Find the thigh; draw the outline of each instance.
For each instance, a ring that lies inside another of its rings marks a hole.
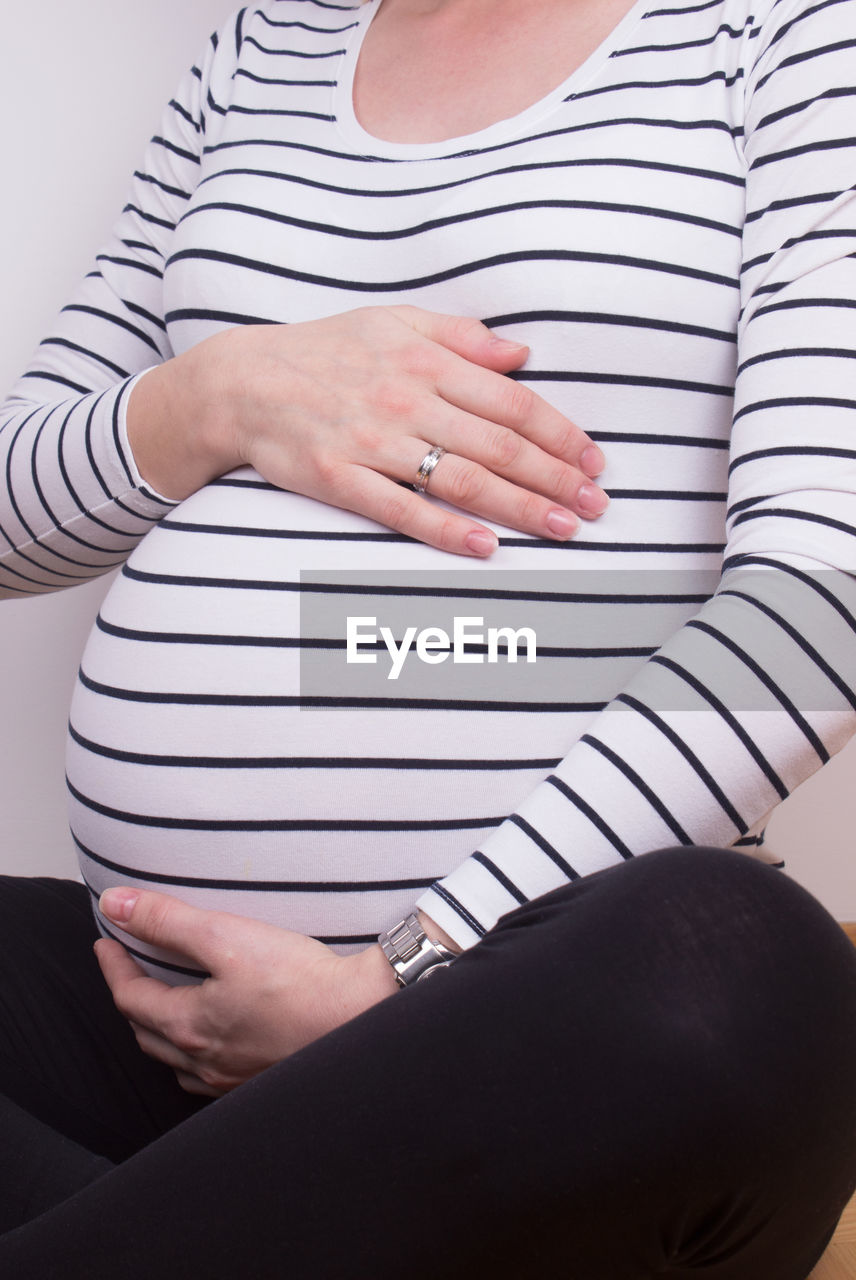
[[[710,1280],[805,1280],[856,1177],[856,959],[841,931],[814,901],[779,874],[737,855],[695,850],[654,854],[571,885],[515,912],[450,968],[380,1004],[207,1108],[57,1207],[0,1240],[0,1263],[22,1280],[61,1271],[70,1280],[142,1280],[174,1273],[211,1280],[373,1276],[388,1280],[413,1267],[456,1280],[483,1274],[515,1280],[542,1273],[611,1280],[704,1276]]]
[[[115,1161],[125,1158],[200,1108],[200,1101],[181,1091],[170,1070],[142,1055],[127,1023],[116,1011],[91,949],[97,936],[86,887],[73,882],[44,878],[0,877],[0,1094],[49,1127],[89,1150]]]

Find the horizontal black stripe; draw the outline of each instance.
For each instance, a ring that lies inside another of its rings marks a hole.
[[[769,43],[771,48],[780,43],[782,39],[803,21],[824,10],[840,3],[847,3],[849,0],[821,0],[813,5],[807,5],[779,28]]]
[[[161,353],[158,346],[152,337],[137,326],[119,316],[114,315],[102,309],[83,304],[70,304],[63,308],[63,312],[78,312],[91,315],[130,333],[151,349],[160,357]]]
[[[617,431],[595,429],[588,433],[592,439],[601,442],[629,443],[675,447],[685,447],[718,450],[726,453],[730,446],[728,439],[720,439],[709,437],[697,437],[664,433]]]
[[[565,249],[544,249],[517,250],[457,265],[422,276],[399,280],[357,280],[349,278],[325,276],[224,251],[198,248],[177,250],[167,261],[167,268],[185,260],[213,262],[263,274],[350,292],[395,293],[416,290],[457,278],[511,264],[562,261],[614,266],[690,278],[735,290],[739,287],[733,278],[688,265],[617,254]]]
[[[165,319],[168,326],[181,321],[204,320],[227,326],[237,325],[275,324],[279,322],[271,318],[224,311],[207,308],[195,308],[185,307],[166,312]]]
[[[524,371],[512,371],[508,376],[517,381],[530,382],[546,381],[680,390],[718,396],[732,397],[735,391],[732,386],[703,383],[695,381],[657,376],[611,372],[596,372],[589,370],[541,370],[528,368]]]
[[[254,15],[273,28],[284,29],[300,29],[308,32],[326,35],[342,34],[357,26],[358,22],[352,22],[343,27],[328,28],[315,26],[299,21],[280,21],[272,18],[261,9],[257,9]]]
[[[749,168],[754,170],[770,164],[792,159],[796,156],[806,154],[813,154],[828,150],[856,150],[856,138],[850,137],[842,139],[827,139],[821,140],[815,139],[809,143],[756,157]]]
[[[124,576],[137,581],[162,584],[215,586],[265,589],[269,587],[301,593],[394,596],[414,596],[432,598],[496,599],[611,604],[669,604],[704,603],[710,595],[703,592],[654,592],[641,590],[637,592],[593,591],[536,591],[483,588],[427,587],[404,582],[396,585],[314,582],[310,581],[288,582],[187,577],[180,575],[156,574],[134,569],[126,565],[122,571]]]
[[[728,506],[726,514],[727,520],[732,520],[736,513],[767,502],[773,501],[776,495],[766,494],[758,494],[734,503]]]
[[[265,77],[239,66],[234,73],[235,78],[245,78],[255,83],[270,86],[309,88],[315,87],[322,88],[335,88],[336,80],[326,79],[318,79],[314,80],[304,79],[293,79],[274,77]]]
[[[128,203],[123,210],[124,213],[131,213],[143,220],[170,232],[174,231],[176,225],[174,220],[160,217],[132,203]],[[107,258],[107,260],[134,267],[139,265],[136,259],[127,260],[116,258]],[[101,260],[101,255],[96,260]]]
[[[518,813],[512,813],[507,820],[514,825],[528,836],[531,841],[559,868],[569,881],[575,880],[580,878],[579,874],[542,834],[538,831]]]
[[[149,325],[160,330],[165,334],[167,326],[165,320],[161,317],[156,315],[149,310],[138,303],[131,300],[125,300],[124,304],[127,310],[141,318]]]
[[[749,828],[749,824],[745,821],[722,789],[692,749],[679,736],[663,718],[635,697],[627,693],[620,693],[616,700],[635,710],[653,726],[675,749],[684,759],[739,832],[743,835]],[[686,625],[693,625],[692,621]]]
[[[700,76],[675,78],[637,79],[601,85],[595,88],[583,89],[573,95],[574,101],[599,96],[611,96],[622,91],[649,90],[661,93],[663,90],[681,88],[699,88],[709,85],[721,84],[724,88],[729,88],[745,79],[745,73],[743,67],[738,67],[731,75],[721,68]]]
[[[841,408],[851,410],[856,408],[856,400],[838,397],[827,397],[815,395],[806,396],[773,397],[748,404],[744,406],[734,414],[734,423],[749,414],[779,408],[792,408],[801,407],[820,408],[824,407]]]
[[[848,610],[844,602],[840,599],[819,580],[817,575],[813,575],[786,563],[780,562],[768,557],[755,554],[738,556],[729,559],[724,567],[730,570],[749,565],[755,565],[771,569],[797,579],[819,596],[837,613],[850,629],[856,634],[856,616]],[[828,571],[823,571],[824,576],[828,576]]]
[[[822,297],[811,297],[807,298],[796,298],[776,302],[766,303],[754,312],[755,317],[786,310],[823,308],[851,310],[856,309],[856,300],[845,297],[836,298]]]
[[[755,209],[748,209],[745,220],[747,225],[760,221],[769,215],[789,210],[800,209],[820,205],[827,205],[838,197],[838,193],[832,192],[812,192],[794,196],[782,197],[772,201],[768,205]]]
[[[609,495],[612,502],[624,500],[645,501],[711,502],[724,503],[728,497],[726,492],[711,491],[707,492],[646,489],[620,489],[610,486]]]
[[[112,265],[126,267],[146,274],[158,280],[162,277],[161,268],[152,264],[135,259],[106,254],[98,254],[96,260],[100,263],[108,262]]]
[[[693,845],[693,840],[660,798],[629,763],[596,737],[590,734],[583,734],[580,740],[607,759],[647,801],[681,843],[687,845]]]
[[[850,705],[856,710],[856,692],[834,669],[805,637],[801,635],[794,625],[778,612],[761,600],[742,591],[729,587],[722,590],[722,595],[743,600],[761,612],[778,626],[824,675]]]
[[[850,536],[856,536],[856,525],[851,524],[817,513],[782,507],[771,507],[760,510],[745,511],[736,516],[733,523],[737,525],[751,520],[772,517],[783,519],[791,519],[819,524],[846,534]]]
[[[757,256],[744,262],[741,271],[745,274],[757,267],[773,261],[777,256],[794,247],[822,240],[842,240],[846,242],[842,249],[853,243],[856,233],[855,229],[842,227],[834,229],[810,231],[783,241],[781,245],[775,249]]]
[[[253,36],[245,36],[245,43],[253,45],[265,56],[290,57],[314,61],[340,57],[345,52],[342,48],[315,52],[302,51],[291,49],[277,49],[264,46]]]
[[[856,449],[846,449],[829,446],[796,445],[798,446],[773,446],[764,449],[743,453],[735,457],[729,465],[729,474],[739,466],[752,461],[760,461],[777,456],[802,456],[839,457],[851,460],[856,459]]]
[[[743,179],[733,174],[666,162],[634,158],[585,156],[554,161],[519,163],[423,187],[371,189],[338,185],[292,173],[286,169],[272,170],[244,167],[215,170],[200,180],[199,186],[226,176],[241,175],[259,177],[362,198],[398,198],[449,190],[507,175],[549,171],[553,169],[602,168],[628,169],[635,171],[667,173],[721,183],[740,188],[744,185]],[[247,147],[284,149],[317,154],[337,160],[365,163],[366,158],[290,140],[261,138],[230,141],[204,147],[206,155]],[[518,139],[484,151],[503,149],[507,146],[531,145],[532,139]],[[399,162],[380,156],[371,156],[372,163],[395,164]],[[465,152],[455,158],[470,159],[472,152]]]
[[[121,242],[127,249],[134,249],[151,254],[161,260],[163,256],[158,249],[154,245],[145,243],[140,241],[123,237]]]
[[[755,744],[751,737],[723,701],[686,668],[664,655],[656,655],[651,661],[670,671],[689,686],[711,706],[729,727],[753,759],[782,799],[787,798],[789,791],[770,763]],[[725,592],[722,594],[741,594],[732,592]]]
[[[584,815],[588,820],[609,842],[623,860],[630,860],[633,855],[629,847],[625,844],[597,810],[585,800],[581,794],[569,786],[565,781],[554,774],[547,777],[546,782],[554,787],[570,802],[573,807]]]
[[[851,49],[856,48],[856,40],[849,39],[835,42],[814,48],[801,50],[784,58],[768,72],[759,78],[755,87],[755,94],[774,76],[783,70],[832,53],[844,52]]]
[[[81,395],[91,394],[92,389],[85,385],[77,383],[62,375],[50,371],[31,369],[23,373],[22,378],[46,381],[61,385]]]
[[[529,310],[484,317],[483,324],[492,329],[514,324],[548,322],[591,324],[647,329],[703,337],[736,344],[736,332],[716,329],[682,322],[675,319],[665,319],[648,316],[637,316],[618,313],[563,310]]]
[[[185,221],[201,213],[212,212],[233,212],[281,225],[293,226],[336,237],[373,241],[385,241],[409,238],[433,230],[486,219],[505,214],[529,210],[562,209],[589,210],[664,219],[701,227],[739,238],[742,230],[736,226],[704,218],[699,215],[648,206],[630,206],[626,203],[562,199],[517,201],[459,212],[398,228],[375,229],[338,225],[306,219],[262,207],[227,201],[211,201],[198,204],[188,211]]]
[[[754,19],[749,17],[742,27],[732,27],[727,23],[721,23],[713,34],[692,40],[655,44],[632,46],[615,50],[612,56],[632,56],[648,53],[658,53],[673,54],[680,50],[695,48],[702,48],[714,43],[720,36],[725,35],[731,39],[736,40],[741,38],[754,27]]]
[[[473,859],[486,869],[489,873],[519,905],[528,901],[526,897],[507,875],[500,870],[493,861],[480,851],[476,851],[473,855]]]
[[[105,817],[131,825],[173,830],[192,830],[216,832],[314,831],[381,832],[458,830],[476,830],[496,827],[504,817],[475,817],[412,819],[306,819],[283,818],[247,819],[188,818],[135,813],[105,805],[85,795],[67,779],[67,786],[72,797],[85,807]]]
[[[168,105],[173,110],[188,124],[192,127],[197,134],[201,132],[201,125],[191,114],[189,110],[182,104],[173,98]]]
[[[278,108],[253,108],[239,105],[232,103],[228,109],[228,113],[240,114],[254,117],[259,116],[278,118],[300,118],[317,120],[331,123],[335,123],[335,116],[315,111]]]
[[[317,941],[329,946],[346,945],[365,947],[374,944],[377,940],[377,933],[348,935],[335,935],[317,934],[313,935]]]
[[[224,647],[245,647],[296,650],[320,650],[345,651],[348,644],[346,638],[300,637],[159,632],[121,627],[110,623],[99,615],[95,626],[104,633],[134,642],[153,644],[173,644]],[[651,645],[619,646],[552,646],[537,644],[537,658],[554,658],[613,659],[617,657],[647,657],[654,651]],[[372,642],[361,641],[360,646],[361,651],[384,653],[388,649],[382,638]],[[493,648],[486,643],[466,643],[465,648],[468,654],[490,654]],[[508,643],[501,641],[497,645],[497,652],[503,654],[509,651]]]
[[[737,657],[780,704],[810,744],[823,763],[827,762],[830,757],[821,740],[792,700],[756,659],[728,635],[710,624],[699,619],[691,619],[686,626],[697,628],[715,639]]]
[[[162,970],[203,980],[210,976],[209,972],[163,960],[147,953],[120,938],[105,924],[103,915],[97,909],[97,901],[99,896],[88,882],[87,887],[93,899],[93,904],[96,911],[96,921],[99,929],[105,937],[120,943],[129,954],[135,959]]]
[[[856,96],[856,86],[835,86],[823,90],[806,99],[771,112],[761,118],[755,128],[756,132],[761,129],[803,112],[817,105],[822,102],[847,97]]]
[[[817,357],[817,358],[856,359],[856,350],[849,348],[815,347],[790,347],[762,353],[746,359],[739,364],[737,371],[738,375],[748,368],[773,361]],[[856,230],[847,234],[856,239]]]
[[[161,147],[168,152],[197,166],[201,164],[200,157],[187,149],[179,146],[170,140],[159,135],[155,135],[151,140],[154,146]]]
[[[250,757],[208,756],[187,756],[134,752],[97,743],[79,733],[73,724],[69,724],[69,734],[72,740],[89,752],[122,762],[163,767],[217,769],[292,769],[345,770],[416,771],[471,772],[540,771],[554,768],[560,761],[556,758],[512,759],[377,757],[321,756]]]
[[[75,843],[83,856],[108,870],[114,871],[122,877],[146,882],[187,888],[237,892],[280,893],[323,893],[356,894],[372,892],[407,891],[422,891],[431,886],[436,877],[366,881],[306,881],[227,879],[189,876],[143,870],[108,859],[88,848],[72,832]]]
[[[254,695],[200,693],[181,693],[169,691],[145,691],[122,688],[93,680],[81,669],[78,677],[81,684],[92,692],[115,700],[157,705],[306,708],[321,707],[329,709],[361,708],[366,709],[423,710],[534,713],[596,712],[605,708],[606,702],[549,702],[454,699],[450,698],[374,697]]]
[[[458,915],[479,938],[483,937],[487,931],[484,927],[441,882],[432,886],[432,891]]]
[[[121,379],[129,377],[129,371],[90,348],[61,337],[48,337],[43,340],[39,346],[43,347],[57,346],[76,353],[81,354],[108,369]],[[86,391],[85,387],[80,389]]]

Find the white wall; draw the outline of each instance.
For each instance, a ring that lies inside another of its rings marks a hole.
[[[202,55],[209,34],[237,5],[237,0],[55,0],[15,4],[2,3],[3,34],[0,67],[0,355],[0,395],[6,391],[82,275],[126,198],[129,178],[184,70]],[[66,710],[80,652],[108,580],[69,593],[0,604],[0,871],[73,875],[75,862],[65,823],[63,757]]]
[[[0,73],[0,300],[0,388],[8,387],[90,261],[106,229],[124,201],[127,180],[184,68],[200,54],[207,34],[234,7],[228,0],[42,0],[37,5],[7,4],[3,16],[3,61]],[[74,875],[75,862],[65,823],[62,757],[67,704],[80,650],[107,583],[96,583],[71,593],[0,605],[0,871]],[[770,844],[788,860],[792,874],[813,890],[840,919],[856,920],[856,875],[853,852],[856,823],[856,747],[854,743],[778,811],[770,827]]]

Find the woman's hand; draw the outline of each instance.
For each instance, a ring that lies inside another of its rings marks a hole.
[[[142,1051],[173,1068],[182,1087],[193,1093],[218,1097],[396,991],[395,977],[378,944],[351,957],[340,957],[315,939],[234,914],[200,910],[166,894],[130,889],[111,889],[101,896],[101,912],[133,937],[183,954],[211,975],[198,986],[171,987],[146,975],[119,942],[101,939],[94,947],[118,1010],[130,1021]]]
[[[604,457],[584,432],[526,386],[503,376],[523,363],[529,348],[498,339],[476,319],[440,315],[409,306],[364,308],[315,321],[290,325],[242,326],[223,331],[147,374],[135,385],[128,411],[128,433],[141,475],[166,496],[182,499],[214,477],[246,463],[274,484],[368,516],[389,528],[448,551],[479,556],[491,554],[498,542],[493,532],[463,515],[449,512],[395,482],[415,482],[421,461],[435,444],[448,451],[430,476],[430,492],[458,508],[536,536],[565,540],[578,529],[578,515],[592,519],[606,508],[607,496],[590,480],[603,469]]]

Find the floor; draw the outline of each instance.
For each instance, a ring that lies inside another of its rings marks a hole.
[[[822,1260],[813,1271],[809,1280],[856,1280],[856,1197],[854,1197],[844,1214],[834,1237]],[[843,926],[851,938],[856,944],[856,923]]]
[[[844,1215],[838,1229],[823,1258],[813,1271],[809,1280],[856,1280],[856,1198],[853,1199]]]

